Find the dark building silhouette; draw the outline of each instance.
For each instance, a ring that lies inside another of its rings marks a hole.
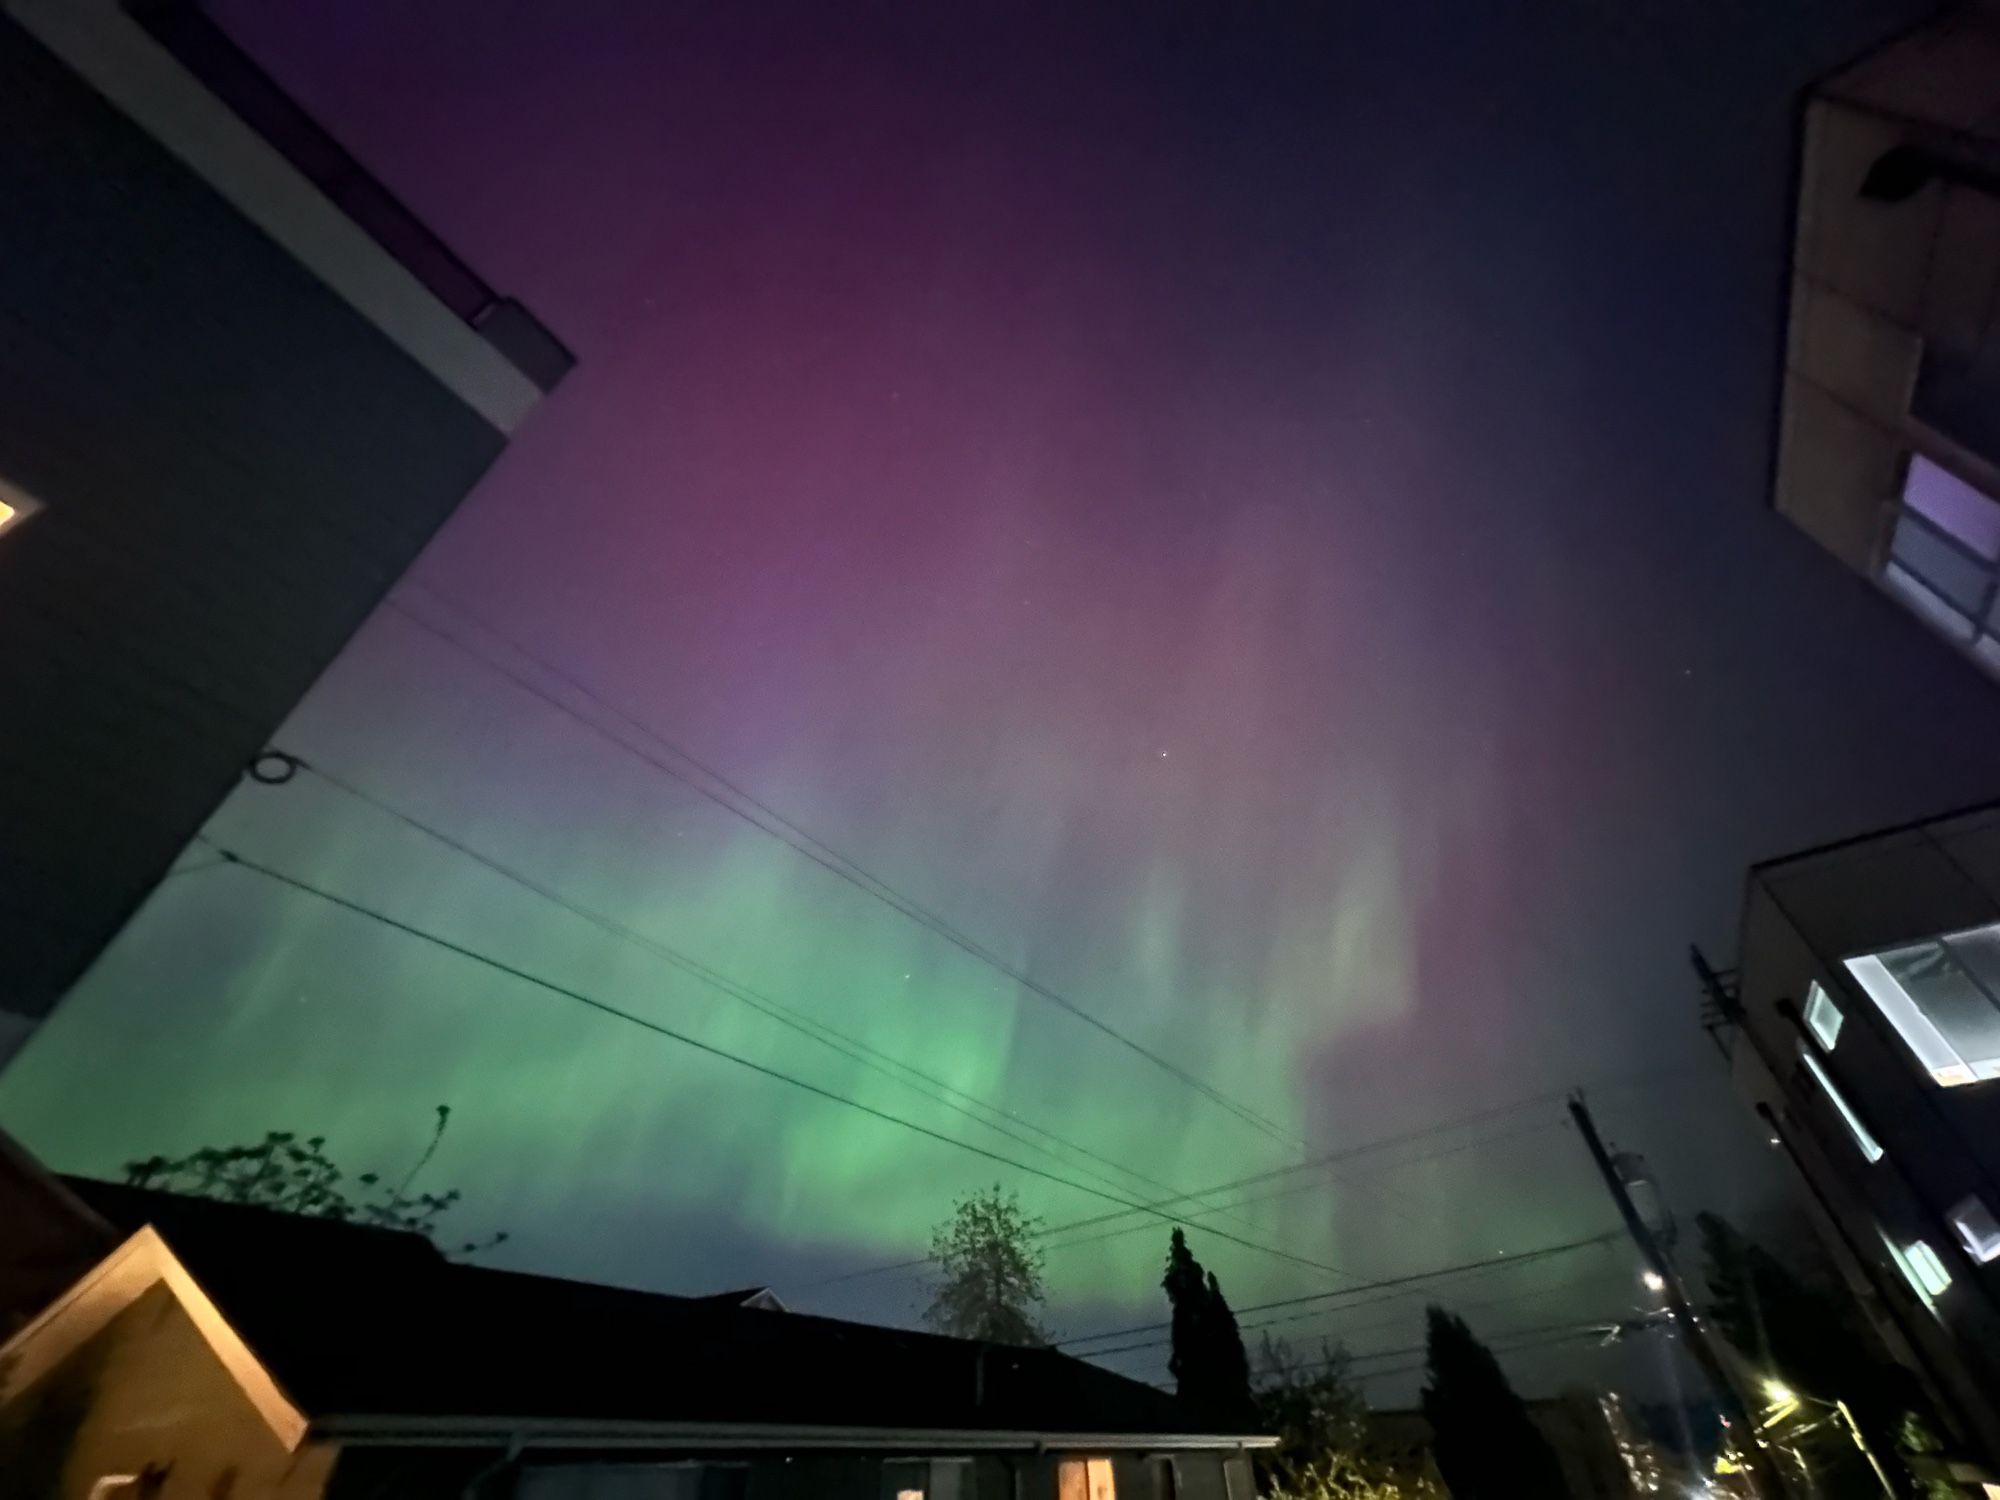
[[[524,311],[489,288],[320,131],[193,6],[92,0],[8,0],[0,15],[0,689],[0,1063],[10,1057],[158,881],[288,713],[569,366],[567,352]]]

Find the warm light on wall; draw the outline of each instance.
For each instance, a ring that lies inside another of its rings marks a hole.
[[[1058,1500],[1116,1500],[1115,1485],[1110,1459],[1067,1459],[1060,1461],[1058,1468]]]

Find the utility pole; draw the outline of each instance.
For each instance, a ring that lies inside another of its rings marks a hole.
[[[1741,1436],[1743,1454],[1759,1494],[1770,1500],[1782,1500],[1789,1492],[1758,1433],[1748,1408],[1697,1323],[1678,1273],[1633,1201],[1605,1146],[1579,1090],[1568,1099],[1568,1108],[1634,1242],[1652,1273],[1659,1279],[1670,1314],[1683,1331],[1685,1346],[1704,1374],[1720,1407]]]

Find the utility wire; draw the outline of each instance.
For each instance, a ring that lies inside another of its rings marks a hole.
[[[558,996],[832,1102],[997,1163],[1134,1210],[1153,1211],[1109,1191],[943,1133],[751,1059],[546,978],[219,845],[203,837],[231,864]],[[1218,1238],[1285,1259],[1334,1276],[1352,1279],[1352,1272],[1253,1241],[1209,1225],[1205,1231]]]
[[[1234,1310],[1237,1315],[1305,1304],[1370,1291],[1440,1279],[1473,1271],[1498,1267],[1503,1257],[1505,1265],[1520,1265],[1570,1253],[1618,1239],[1625,1233],[1621,1228],[1578,1240],[1495,1257],[1379,1280],[1350,1287],[1251,1304]],[[1081,1343],[1170,1329],[1171,1321],[1159,1321],[1052,1341],[1051,1347],[1064,1348]]]
[[[1399,1159],[1377,1172],[1354,1178],[1330,1174],[1323,1179],[1296,1183],[1244,1197],[1225,1207],[1239,1208],[1320,1189],[1329,1185],[1381,1189],[1385,1175],[1476,1149],[1482,1149],[1564,1128],[1562,1119],[1536,1121],[1521,1128],[1478,1137],[1465,1142]],[[1143,1221],[1045,1247],[1052,1251],[1070,1249],[1125,1236],[1152,1227]],[[1203,1207],[1188,1214],[1190,1220],[1219,1209]]]
[[[1535,1338],[1552,1334],[1566,1334],[1579,1337],[1587,1333],[1616,1335],[1635,1328],[1655,1326],[1661,1319],[1653,1317],[1633,1317],[1621,1314],[1612,1317],[1593,1319],[1567,1319],[1560,1322],[1521,1328],[1495,1334],[1490,1339],[1482,1340],[1490,1348],[1515,1340]],[[1297,1372],[1312,1372],[1374,1360],[1406,1357],[1427,1353],[1427,1345],[1353,1352],[1342,1351],[1324,1358],[1303,1362],[1292,1367]],[[1087,1358],[1096,1359],[1094,1353]]]
[[[1604,1325],[1588,1325],[1567,1331],[1538,1336],[1522,1342],[1509,1342],[1507,1335],[1499,1335],[1487,1345],[1497,1354],[1520,1354],[1557,1346],[1600,1334]],[[1428,1359],[1416,1359],[1405,1364],[1353,1372],[1355,1380],[1362,1383],[1423,1371],[1427,1368]],[[1171,1380],[1144,1382],[1157,1389],[1172,1390],[1175,1384]],[[1418,1353],[1427,1353],[1427,1350],[1412,1350]]]
[[[465,608],[429,589],[425,591],[539,668],[700,774],[696,777],[576,709],[527,676],[498,661],[459,634],[427,618],[393,596],[383,602],[402,617],[638,759],[670,777],[988,966],[1132,1051],[1248,1125],[1293,1150],[1306,1144],[1272,1120],[1237,1100],[1018,967],[775,810],[707,764]],[[704,783],[702,777],[722,788],[729,796]]]
[[[1312,1309],[1239,1324],[1240,1331],[1246,1333],[1308,1318],[1339,1316],[1425,1294],[1420,1290],[1396,1290],[1337,1307]],[[1451,1309],[1456,1312],[1511,1305],[1557,1294],[1572,1295],[1578,1286],[1606,1278],[1601,1271],[1595,1276],[1579,1277],[1550,1286],[1468,1301],[1454,1300]],[[1344,1339],[1353,1334],[1403,1325],[1404,1317],[1378,1319],[1371,1323],[1318,1330],[1319,1339]],[[1107,1348],[1084,1351],[1093,1359],[1126,1353],[1170,1347],[1172,1340],[1170,1335]],[[1503,1268],[1510,1261],[1489,1262],[1489,1269]]]
[[[980,1099],[833,1026],[737,981],[686,953],[591,908],[345,778],[291,752],[275,749],[266,753],[417,832],[474,863],[618,939],[639,946],[711,988],[785,1026],[983,1126],[1060,1162],[1062,1157],[1040,1142],[966,1106],[972,1105],[1013,1122],[1077,1154],[1153,1188],[1174,1192],[1173,1185],[1131,1168],[999,1106]],[[1109,1177],[1084,1169],[1095,1181],[1124,1193],[1128,1188]],[[1237,1223],[1254,1228],[1247,1220],[1232,1214]]]
[[[1309,1161],[1263,1171],[1212,1185],[1186,1197],[1198,1198],[1263,1184],[1293,1174],[1319,1172],[1348,1160],[1498,1118],[1541,1104],[1559,1101],[1570,1092],[1568,1086],[1535,1093],[1459,1117],[1330,1152]],[[803,1291],[881,1274],[911,1269],[929,1263],[925,1257],[866,1267],[806,1283],[797,1289]],[[1128,1216],[1123,1211],[1099,1214],[1034,1231],[1037,1239],[1109,1223]],[[1171,1207],[1187,1198],[1174,1198],[1147,1205],[1152,1211]],[[1484,1138],[1465,1144],[1467,1150],[1484,1143]],[[1331,1182],[1349,1182],[1353,1180],[1331,1176]]]

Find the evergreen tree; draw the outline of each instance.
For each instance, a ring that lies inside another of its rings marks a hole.
[[[1205,1272],[1187,1247],[1183,1231],[1177,1228],[1171,1234],[1169,1254],[1162,1284],[1170,1303],[1172,1352],[1169,1363],[1180,1396],[1212,1418],[1229,1425],[1254,1422],[1255,1410],[1250,1391],[1249,1364],[1238,1327],[1214,1274]]]
[[[951,1217],[934,1231],[930,1256],[940,1278],[924,1320],[939,1333],[1012,1345],[1037,1346],[1047,1342],[1036,1316],[1045,1296],[1042,1279],[1043,1256],[1035,1237],[1039,1221],[1023,1213],[1016,1195],[998,1187],[960,1199]]]
[[[1433,1431],[1433,1449],[1438,1469],[1455,1500],[1567,1500],[1568,1493],[1554,1452],[1533,1421],[1490,1350],[1479,1341],[1462,1319],[1433,1304],[1427,1310],[1427,1380],[1422,1392],[1422,1410]]]

